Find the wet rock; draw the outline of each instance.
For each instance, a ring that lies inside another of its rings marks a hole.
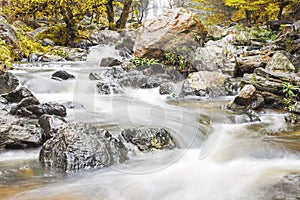
[[[65,71],[61,70],[60,71],[56,71],[56,72],[52,74],[51,78],[59,81],[71,79],[74,79],[75,77],[75,76]]]
[[[256,93],[256,88],[252,85],[245,85],[242,89],[234,99],[234,100],[227,105],[228,108],[233,110],[244,109],[249,110],[249,109],[253,110],[257,109],[262,108],[264,103],[264,99],[261,95]]]
[[[241,57],[237,59],[238,67],[238,74],[241,75],[245,74],[246,73],[253,73],[256,68],[265,68],[265,67],[270,59],[270,57],[266,55],[255,55],[251,56]]]
[[[42,145],[42,130],[38,128],[35,124],[30,124],[29,122],[23,121],[25,122],[19,121],[11,116],[5,115],[2,112],[0,115],[0,148],[13,149],[21,149],[28,148],[37,147]]]
[[[8,103],[8,101],[4,98],[0,96],[0,110],[3,110],[6,106]]]
[[[89,36],[90,40],[94,45],[105,44],[112,45],[110,44],[115,44],[116,42],[120,41],[121,36],[119,35],[121,34],[116,31],[106,30],[96,30],[98,29],[91,31],[90,35]]]
[[[100,66],[105,67],[110,67],[120,65],[123,63],[121,61],[113,57],[106,57],[108,58],[103,58],[101,61]]]
[[[227,115],[227,118],[225,122],[228,123],[239,124],[246,123],[257,122],[261,121],[259,116],[255,111],[251,110],[236,110],[234,114],[235,115]]]
[[[101,73],[93,72],[92,71],[89,75],[89,79],[92,80],[102,80],[102,78]]]
[[[35,105],[30,105],[22,108],[16,111],[16,113],[17,115],[25,117],[38,118],[44,114],[55,115],[63,117],[65,117],[67,113],[66,112],[66,108],[62,105],[55,103],[45,103],[41,104]]]
[[[164,65],[160,64],[151,64],[153,65],[149,65],[147,66],[149,67],[144,70],[143,71],[146,76],[147,74],[150,75],[165,74],[166,72]]]
[[[161,95],[170,94],[174,93],[174,89],[172,84],[170,83],[164,83],[160,85],[159,88],[159,92]]]
[[[19,81],[13,74],[9,72],[4,72],[6,73],[0,74],[0,95],[3,94],[8,93],[12,91],[17,88],[18,84],[19,86]]]
[[[62,104],[64,106],[69,109],[81,109],[86,108],[81,104],[76,102],[70,101],[67,102]]]
[[[284,108],[285,104],[283,101],[283,96],[278,95],[268,92],[264,91],[260,91],[261,95],[263,96],[265,101],[264,108],[276,109],[280,109]]]
[[[63,57],[56,55],[51,55],[43,53],[34,53],[30,55],[28,59],[29,62],[53,62],[66,61]]]
[[[30,90],[22,86],[22,87],[19,88],[10,92],[7,94],[2,95],[2,97],[6,99],[9,103],[17,103],[21,101],[23,99],[29,97],[34,97]]]
[[[117,163],[121,163],[127,160],[127,150],[123,143],[113,137],[108,131],[85,124],[73,124],[59,130],[57,134],[46,142],[41,149],[39,159],[41,163],[45,166],[61,169],[64,171],[77,171],[82,169],[99,168],[107,167]]]
[[[66,58],[64,59],[71,61],[85,61],[88,53],[88,50],[80,48],[61,47],[60,47],[65,53],[66,54]]]
[[[10,113],[10,114],[15,115],[19,112],[17,111],[23,107],[26,107],[30,105],[36,105],[40,104],[39,100],[35,97],[30,96],[32,97],[27,97],[23,99],[16,105],[11,108]]]
[[[131,56],[134,52],[134,46],[137,35],[138,29],[136,30],[125,31],[125,33],[123,36],[121,33],[121,38],[120,40],[116,42],[116,49],[128,54],[131,54]]]
[[[151,151],[153,150],[168,149],[172,149],[176,146],[174,141],[170,133],[166,130],[162,128],[128,128],[130,129],[126,129],[122,130],[121,135],[125,140],[127,142],[134,144],[140,151],[145,152]]]
[[[128,72],[131,71],[135,70],[136,68],[136,67],[132,62],[128,61],[124,61],[121,65],[121,66],[124,70]]]
[[[300,197],[300,191],[299,186],[300,182],[300,178],[299,174],[289,174],[291,175],[287,175],[282,178],[271,187],[268,190],[264,196],[264,200],[270,199],[275,200],[298,200]]]
[[[121,86],[125,87],[142,88],[153,88],[157,87],[163,83],[168,81],[164,79],[154,78],[150,76],[144,75],[142,72],[138,71],[130,71],[132,72],[125,73],[120,76],[118,80],[118,82]]]
[[[126,75],[126,73],[122,67],[120,66],[113,66],[113,67],[105,69],[100,75],[102,78],[120,78],[125,75]]]
[[[202,72],[197,72],[189,74],[182,87],[181,94],[184,95],[206,96],[214,97],[218,96],[222,96],[226,95],[226,89],[225,85],[229,80],[227,76],[221,73],[217,72],[216,72],[200,71]]]
[[[135,57],[146,57],[151,58],[162,59],[165,52],[172,52],[178,55],[184,56],[186,60],[191,60],[192,55],[196,48],[202,46],[204,42],[207,32],[206,28],[202,24],[198,18],[195,14],[183,8],[179,8],[175,9],[171,9],[151,20],[147,21],[141,29],[139,33],[134,47],[135,51]]]
[[[98,82],[96,86],[98,90],[98,93],[101,94],[106,94],[104,95],[113,94],[124,94],[125,92],[123,88],[117,83],[113,82],[99,81],[101,82]]]
[[[38,123],[41,128],[43,131],[42,137],[43,141],[44,142],[49,139],[53,137],[57,134],[59,130],[63,128],[66,124],[67,123],[65,119],[61,117],[55,115],[51,115],[45,114],[39,118]]]
[[[194,57],[192,58],[192,62],[197,70],[198,71],[218,71],[232,76],[236,76],[237,74],[237,64],[235,54],[236,48],[231,44],[227,42],[221,40],[217,41],[208,41],[205,45],[204,47],[198,47],[194,53]]]
[[[266,68],[266,70],[268,70],[276,72],[284,72],[288,73],[291,72],[295,72],[295,67],[291,62],[288,57],[283,54],[284,53],[279,52],[272,56],[271,60],[267,63]]]

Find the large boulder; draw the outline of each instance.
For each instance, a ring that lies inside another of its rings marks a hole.
[[[206,37],[207,31],[203,24],[201,23],[196,14],[183,8],[178,8],[176,9],[171,9],[151,20],[147,21],[141,29],[136,40],[134,48],[135,52],[134,53],[135,57],[147,57],[161,59],[166,52],[172,52],[178,55],[184,56],[187,60],[191,60],[187,57],[192,55],[196,48],[203,45],[205,37]]]
[[[213,41],[211,40],[206,43],[204,47],[198,47],[194,53],[192,54],[194,55],[191,61],[195,67],[196,71],[219,71],[225,74],[231,75],[232,76],[236,76],[237,74],[237,64],[235,54],[236,48],[231,44],[225,41],[220,40],[218,41]]]
[[[127,150],[123,143],[113,137],[108,131],[85,124],[71,124],[59,130],[57,134],[46,142],[41,149],[39,159],[44,166],[48,166],[64,170],[65,171],[77,171],[82,169],[99,168],[107,167],[112,165],[115,163],[121,163],[127,160]]]
[[[227,107],[234,110],[237,109],[245,109],[249,110],[249,109],[253,110],[257,109],[262,108],[264,103],[264,99],[262,96],[262,95],[256,93],[256,88],[252,85],[245,85],[235,98],[229,103]]]
[[[130,128],[122,130],[121,135],[125,140],[127,142],[134,144],[140,151],[145,152],[151,151],[153,150],[168,149],[172,149],[176,146],[173,138],[169,132],[166,129],[162,128]]]
[[[266,69],[268,70],[276,72],[284,72],[288,73],[291,72],[295,72],[295,67],[291,62],[287,56],[280,52],[279,52],[272,56],[272,57],[268,63],[267,62]]]
[[[4,72],[6,73],[0,74],[0,95],[5,93],[9,93],[10,92],[17,88],[18,84],[19,86],[19,81],[13,74],[9,72]]]
[[[182,87],[181,94],[184,95],[206,96],[214,97],[218,96],[222,96],[226,95],[227,92],[226,85],[229,81],[228,76],[218,72],[201,71],[199,72],[191,73],[184,82]]]

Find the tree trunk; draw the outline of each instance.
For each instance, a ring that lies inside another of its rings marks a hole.
[[[246,20],[248,26],[251,25],[251,15],[249,10],[245,10]]]
[[[109,24],[109,29],[114,29],[115,25],[114,24],[114,13],[113,0],[108,0],[107,5],[106,3],[107,13],[107,17]]]
[[[279,20],[281,20],[282,16],[282,13],[285,6],[282,5],[282,3],[279,7],[279,10],[277,18]]]
[[[123,7],[122,13],[119,19],[116,23],[116,28],[118,29],[122,29],[126,27],[126,23],[129,16],[130,11],[132,2],[134,1],[132,0],[126,0],[124,4],[124,9]]]

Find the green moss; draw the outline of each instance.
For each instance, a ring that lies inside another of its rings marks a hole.
[[[38,34],[37,37],[37,38],[42,40],[43,39],[51,39],[55,44],[60,45],[65,45],[68,39],[66,32],[66,28],[64,26],[60,25],[55,25],[48,28],[44,31]]]
[[[10,67],[12,62],[13,62],[15,55],[11,52],[13,52],[13,49],[6,44],[4,40],[0,39],[0,62],[4,63],[6,66]]]

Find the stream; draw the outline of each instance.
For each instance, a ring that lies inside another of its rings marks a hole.
[[[234,97],[225,97],[213,99],[201,98],[170,99],[165,95],[159,95],[158,88],[150,89],[138,89],[126,88],[126,93],[121,95],[98,95],[95,89],[97,82],[88,79],[89,72],[98,72],[104,69],[98,66],[101,59],[110,56],[118,57],[118,53],[113,46],[100,46],[92,48],[86,62],[39,63],[31,64],[20,64],[12,71],[20,80],[22,84],[29,88],[41,102],[58,102],[69,106],[71,101],[74,108],[67,109],[68,113],[67,120],[72,121],[91,123],[106,129],[116,135],[124,128],[135,127],[163,127],[171,132],[177,143],[177,148],[174,150],[132,154],[127,162],[103,169],[64,173],[51,169],[42,167],[38,160],[39,149],[23,150],[1,150],[0,155],[0,193],[1,199],[21,199],[25,200],[42,199],[87,199],[108,200],[142,199],[153,200],[157,199],[170,200],[184,199],[188,200],[203,199],[217,200],[238,199],[270,199],[274,192],[271,188],[285,176],[300,173],[299,134],[299,127],[291,127],[284,122],[282,113],[270,110],[264,110],[261,114],[261,122],[245,123],[240,116],[226,110],[225,105]],[[75,75],[76,79],[64,81],[56,81],[50,78],[52,73],[57,70],[65,70]],[[278,137],[274,133],[286,133]],[[294,131],[293,137],[287,134]],[[179,81],[178,91],[181,85]]]

